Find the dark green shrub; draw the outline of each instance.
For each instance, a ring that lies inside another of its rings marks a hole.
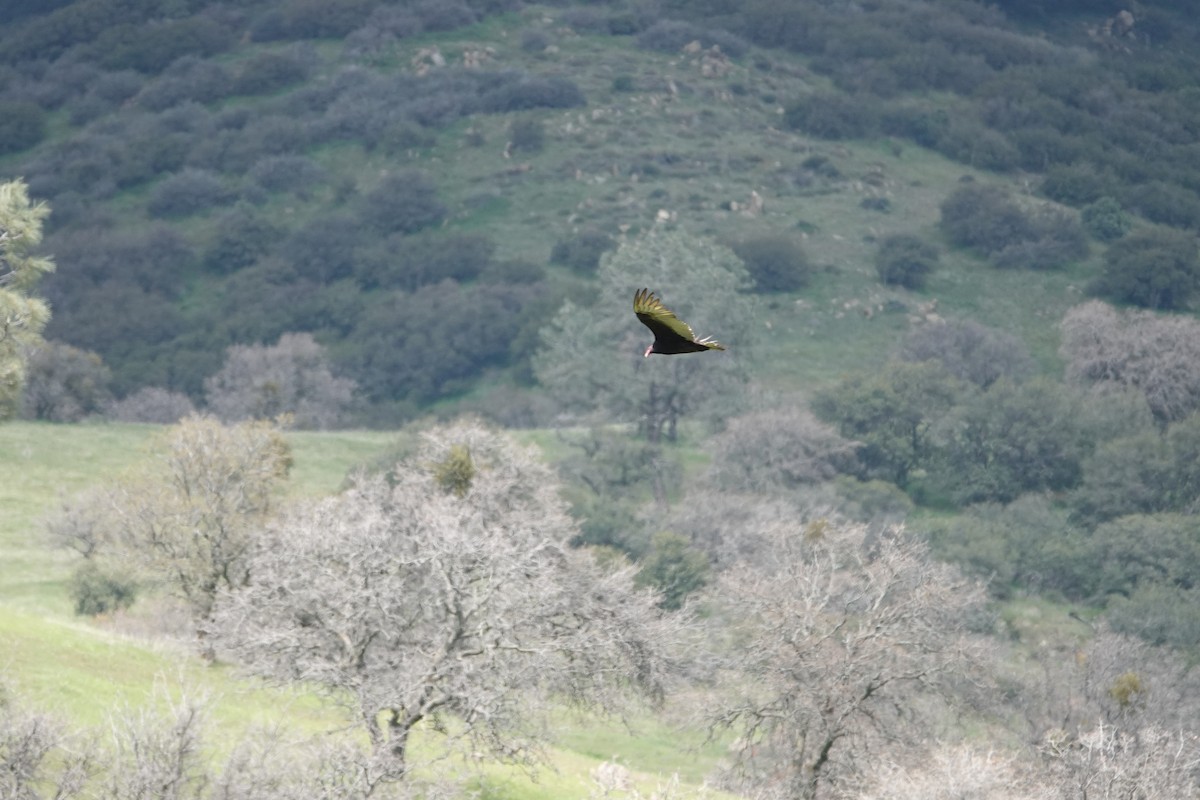
[[[545,144],[545,129],[541,120],[533,117],[522,117],[513,121],[509,128],[509,140],[515,150],[531,153],[541,152]]]
[[[1076,518],[1087,524],[1095,524],[1130,514],[1154,514],[1162,512],[1192,513],[1200,502],[1200,416],[1194,415],[1171,425],[1164,436],[1156,432],[1145,432],[1123,437],[1101,444],[1085,463],[1083,482],[1070,498]]]
[[[216,221],[216,227],[203,255],[203,264],[207,270],[218,273],[227,274],[247,267],[268,253],[278,243],[283,231],[268,218],[253,210],[243,207],[239,207],[222,215]]]
[[[586,105],[585,95],[574,82],[567,78],[559,76],[514,76],[514,78],[481,94],[479,98],[480,109],[486,112],[499,113],[527,110],[537,108],[571,108]]]
[[[278,254],[289,261],[297,274],[322,284],[328,284],[350,276],[355,268],[358,249],[362,244],[363,232],[357,220],[345,213],[335,213],[324,217],[319,225],[302,225],[292,232],[280,246]]]
[[[1132,221],[1123,209],[1118,201],[1111,197],[1104,196],[1084,207],[1081,212],[1081,218],[1084,228],[1090,235],[1105,242],[1112,242],[1124,236],[1132,227]]]
[[[342,348],[348,371],[371,401],[386,401],[408,398],[424,403],[464,391],[487,369],[505,367],[514,356],[510,345],[526,322],[521,311],[534,297],[530,287],[514,287],[477,283],[465,287],[450,280],[420,288],[410,294],[394,291],[362,314],[354,331]]]
[[[1129,189],[1122,194],[1122,200],[1125,205],[1154,222],[1176,227],[1200,230],[1200,200],[1195,192],[1177,185],[1160,181],[1152,181]]]
[[[818,92],[800,99],[786,109],[784,121],[788,128],[826,139],[846,139],[867,137],[876,133],[879,123],[876,98],[872,97],[848,95],[840,92]]]
[[[1114,631],[1137,636],[1155,645],[1165,645],[1192,651],[1200,644],[1200,587],[1185,588],[1155,583],[1138,584],[1128,598],[1114,598],[1107,607],[1105,618]]]
[[[244,95],[261,94],[276,92],[292,84],[302,81],[309,76],[312,57],[294,49],[290,51],[260,53],[250,58],[241,65],[233,82],[232,93]]]
[[[866,478],[879,478],[906,489],[913,471],[928,467],[935,452],[934,427],[959,400],[965,386],[935,362],[910,363],[894,361],[875,373],[850,376],[834,386],[816,392],[812,405],[814,412],[822,419],[836,426],[842,437],[863,444],[857,453]]]
[[[550,45],[551,41],[545,32],[538,30],[525,30],[521,37],[520,47],[524,52],[536,54],[544,52]]]
[[[447,279],[462,282],[472,280],[489,268],[495,248],[494,244],[486,235],[427,231],[407,236],[395,235],[384,240],[381,247],[374,248],[358,257],[355,266],[355,276],[365,288],[396,288],[412,291]]]
[[[1012,243],[991,254],[991,265],[1000,268],[1019,268],[1039,270],[1054,269],[1087,256],[1088,248],[1085,233],[1077,217],[1071,212],[1045,207],[1027,216],[1029,238]]]
[[[881,131],[888,135],[909,139],[924,147],[936,148],[937,144],[945,135],[950,123],[949,114],[942,108],[933,109],[907,102],[893,102],[884,107],[880,120]]]
[[[1043,172],[1057,168],[1071,169],[1089,155],[1092,145],[1082,136],[1065,134],[1055,129],[1043,127],[1021,127],[1005,131],[1005,136],[1016,148],[1019,154],[1019,166],[1030,171]],[[1085,176],[1070,176],[1067,192],[1090,191],[1090,180]],[[1108,176],[1101,177],[1097,174],[1100,181],[1107,183],[1112,180]],[[1069,202],[1064,199],[1060,202]]]
[[[185,56],[172,63],[157,79],[153,79],[137,97],[138,106],[149,110],[160,111],[190,101],[208,105],[230,94],[233,79],[225,66],[213,60],[192,56]]]
[[[914,235],[908,234],[891,234],[881,240],[875,258],[876,269],[882,282],[888,285],[896,285],[916,290],[923,288],[929,275],[937,266],[940,256],[937,247]]]
[[[1095,592],[1097,570],[1094,556],[1085,533],[1070,523],[1065,512],[1055,507],[1044,494],[1026,495],[1007,505],[989,503],[972,506],[966,513],[952,517],[909,522],[913,529],[927,538],[934,557],[962,565],[968,572],[988,581],[989,593],[1000,599],[1010,597],[1016,588],[1058,592],[1076,599],[1090,598]]]
[[[195,16],[183,19],[166,20],[144,25],[122,24],[107,28],[98,35],[92,49],[102,65],[110,69],[131,68],[143,73],[158,73],[178,58],[189,55],[210,56],[229,48],[235,41],[233,32],[212,18],[203,16]]]
[[[1020,155],[1016,148],[1004,135],[970,119],[951,118],[950,123],[936,142],[936,149],[948,157],[976,168],[1003,172],[1016,168],[1020,160]]]
[[[502,284],[532,284],[541,282],[546,276],[546,268],[540,264],[518,259],[491,262],[480,275],[480,280],[491,283]]]
[[[731,248],[743,262],[755,283],[755,290],[762,293],[795,291],[807,285],[812,274],[812,266],[799,238],[793,235],[777,233],[762,233],[748,236],[731,243]]]
[[[1034,379],[1020,385],[1004,379],[995,382],[987,391],[970,398],[952,412],[948,436],[939,444],[933,481],[960,505],[987,501],[1008,502],[1027,492],[1068,490],[1080,481],[1087,444],[1076,399],[1059,384],[1043,379]]]
[[[322,0],[286,0],[277,6],[279,15],[268,12],[258,19],[252,29],[252,35],[258,42],[288,38],[341,38],[362,26],[376,5],[375,0],[340,0],[334,4]]]
[[[474,10],[466,3],[461,0],[422,0],[414,4],[413,10],[426,31],[449,31],[472,24],[477,21],[477,16]]]
[[[597,9],[587,7],[565,8],[558,16],[558,22],[581,34],[595,34],[608,33],[608,19],[602,12]]]
[[[676,53],[693,41],[698,41],[703,48],[717,46],[724,53],[732,58],[740,58],[748,49],[748,42],[735,35],[723,30],[708,30],[687,22],[674,20],[660,20],[637,35],[637,45],[644,49],[670,53]]]
[[[0,101],[0,156],[24,150],[40,142],[45,135],[45,114],[38,104],[25,101]]]
[[[551,250],[550,263],[559,264],[581,273],[590,273],[596,270],[603,254],[615,248],[617,244],[613,237],[601,231],[592,229],[584,229],[567,238],[558,240]]]
[[[404,170],[385,177],[376,187],[365,194],[359,204],[359,212],[363,220],[381,232],[398,232],[411,233],[440,223],[446,217],[447,209],[439,199],[436,186],[430,178],[423,173],[413,170]]]
[[[866,522],[886,521],[891,522],[901,522],[913,511],[914,505],[911,499],[898,487],[886,481],[874,480],[863,481],[848,475],[839,475],[833,481],[834,488],[841,502],[837,511],[851,519]]]
[[[959,187],[944,200],[940,208],[941,216],[939,225],[953,244],[978,250],[987,256],[1013,243],[1033,239],[1032,227],[1027,216],[1006,190],[999,187],[973,183],[968,183]]]
[[[1196,534],[1196,519],[1191,515],[1171,513],[1125,515],[1097,526],[1091,536],[1090,545],[1096,552],[1099,565],[1097,594],[1103,596],[1118,594],[1129,596],[1140,586],[1156,584],[1185,588],[1200,587],[1200,538]]]
[[[308,157],[297,155],[273,155],[257,160],[249,172],[249,177],[269,192],[302,192],[321,183],[325,176],[324,170]]]
[[[1133,232],[1109,246],[1104,259],[1104,270],[1096,285],[1099,292],[1118,301],[1153,309],[1171,310],[1186,307],[1200,284],[1200,261],[1197,256],[1197,245],[1191,234],[1165,228],[1156,228]]]
[[[1111,186],[1111,180],[1097,172],[1095,168],[1089,164],[1075,164],[1064,166],[1056,166],[1047,171],[1040,187],[1040,192],[1049,199],[1068,205],[1079,207],[1094,202],[1108,193]]]
[[[677,610],[682,607],[687,597],[707,585],[711,569],[707,555],[691,545],[686,537],[670,532],[659,532],[652,537],[649,550],[641,561],[641,568],[635,578],[638,585],[652,587],[660,593],[659,606],[667,610]]]
[[[109,283],[128,284],[169,297],[175,296],[195,263],[195,252],[188,240],[176,229],[166,224],[155,223],[139,228],[84,228],[56,237],[54,252],[66,263],[72,264],[70,279],[65,280],[56,293],[62,299],[78,299],[86,303],[89,294],[96,286]]]
[[[615,76],[612,82],[612,90],[615,92],[631,92],[635,90],[635,84],[633,76],[626,74]]]
[[[1086,256],[1088,250],[1086,237],[1078,220],[1073,214],[1047,206],[1027,211],[1013,199],[1008,191],[999,187],[969,183],[957,189],[942,203],[940,226],[953,244],[975,249],[988,257],[993,265],[1002,268],[1051,269]]]
[[[152,217],[183,217],[207,210],[228,200],[232,195],[219,177],[209,171],[188,168],[167,178],[160,182],[151,193],[147,205],[147,210]]]
[[[93,562],[88,560],[73,573],[68,584],[68,590],[73,603],[74,610],[77,615],[94,616],[109,613],[130,607],[136,599],[137,587],[132,581],[105,572]]]
[[[101,72],[88,86],[87,97],[94,99],[110,110],[137,94],[145,84],[145,79],[134,70],[120,70],[122,71]]]

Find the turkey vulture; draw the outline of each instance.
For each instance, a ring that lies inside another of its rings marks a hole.
[[[668,354],[677,354],[710,350],[725,350],[726,348],[709,337],[697,339],[691,328],[663,305],[660,299],[647,289],[643,288],[634,294],[634,310],[639,320],[655,334],[655,341],[645,349],[644,357],[648,357],[651,353]]]

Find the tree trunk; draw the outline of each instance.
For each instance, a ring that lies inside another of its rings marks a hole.
[[[642,424],[642,432],[648,442],[652,444],[658,444],[661,439],[661,416],[659,408],[659,395],[657,383],[651,380],[647,400],[644,406]]]

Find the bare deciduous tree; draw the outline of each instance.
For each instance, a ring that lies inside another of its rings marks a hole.
[[[26,381],[22,395],[20,414],[23,418],[48,420],[58,422],[77,422],[90,415],[98,414],[111,398],[108,385],[112,376],[98,354],[55,341],[42,341],[26,350]]]
[[[530,452],[472,422],[454,427],[427,432],[420,452],[384,476],[361,477],[344,494],[295,509],[270,527],[252,559],[255,582],[226,596],[218,617],[217,633],[233,655],[255,671],[280,680],[307,680],[350,705],[370,737],[375,754],[386,755],[399,770],[409,769],[411,733],[423,723],[446,735],[446,749],[460,736],[476,751],[521,764],[538,759],[544,710],[553,700],[610,708],[632,687],[652,695],[662,692],[669,661],[665,650],[681,622],[658,613],[654,595],[634,590],[630,571],[602,572],[589,553],[566,546],[576,530],[559,498],[553,474]],[[452,471],[464,481],[439,480],[440,467],[469,453],[472,469]]]
[[[9,692],[6,686],[0,683],[0,798],[16,800],[39,800],[43,799],[66,800],[81,796],[95,768],[95,754],[84,739],[67,733],[62,724],[45,714],[27,710]]]
[[[1030,768],[1028,759],[1022,761],[1016,754],[992,749],[986,750],[963,744],[938,746],[908,764],[886,762],[874,765],[865,792],[857,796],[857,800],[1056,800],[1057,795],[1039,781],[1039,771]]]
[[[1170,731],[1154,726],[1129,731],[1102,724],[1076,737],[1048,741],[1042,749],[1048,765],[1054,797],[1060,800],[1123,800],[1127,798],[1171,798],[1175,800],[1195,800],[1200,797],[1200,736],[1181,730]]]
[[[200,633],[210,615],[218,590],[245,585],[249,579],[249,549],[265,520],[273,510],[276,494],[291,465],[290,448],[276,428],[267,423],[248,423],[227,427],[209,417],[192,417],[165,432],[150,463],[141,472],[115,481],[103,493],[87,495],[96,529],[82,522],[89,509],[73,509],[64,517],[60,536],[81,549],[98,534],[100,555],[139,569],[146,578],[164,583],[184,598]]]
[[[1200,718],[1200,679],[1181,656],[1166,648],[1152,646],[1139,639],[1114,633],[1102,627],[1087,644],[1050,642],[1035,654],[1034,670],[1016,678],[1022,685],[1020,706],[1028,727],[1027,740],[1034,743],[1075,738],[1101,724],[1118,732],[1135,734],[1141,727],[1198,732],[1196,720]]]
[[[157,387],[145,387],[109,405],[105,413],[107,418],[115,421],[166,424],[174,424],[187,417],[195,414],[195,407],[186,395]]]
[[[226,361],[221,370],[205,380],[205,392],[209,410],[224,421],[231,422],[255,419],[272,419],[282,414],[291,414],[295,425],[302,428],[328,428],[339,424],[352,398],[355,385],[353,381],[333,375],[323,349],[309,333],[287,333],[274,346],[238,345],[228,348]]]
[[[723,571],[737,564],[766,566],[774,559],[773,542],[798,526],[821,515],[801,506],[794,495],[788,498],[758,494],[719,491],[706,487],[690,492],[670,510],[665,520],[656,508],[647,522],[687,537],[693,545],[707,554],[716,570]],[[832,512],[833,503],[824,506],[819,500],[814,503],[823,512]]]
[[[870,538],[864,526],[837,526],[817,520],[802,530],[781,531],[773,543],[775,559],[767,568],[738,566],[720,576],[720,614],[733,623],[736,650],[725,657],[729,690],[709,717],[714,728],[736,731],[734,778],[761,798],[817,799],[830,796],[831,787],[862,772],[866,758],[880,741],[911,741],[922,737],[922,708],[964,679],[974,654],[965,630],[965,619],[982,600],[982,592],[952,568],[929,560],[924,546],[895,529]]]
[[[805,409],[793,407],[748,414],[731,420],[726,431],[715,439],[711,475],[713,482],[733,491],[771,492],[790,491],[800,486],[820,483],[830,480],[840,473],[854,473],[857,469],[856,444],[844,438]]]
[[[461,789],[443,775],[430,775],[419,781],[401,782],[391,762],[374,757],[353,735],[327,732],[314,740],[299,738],[280,725],[248,731],[231,744],[226,734],[220,747],[214,747],[214,731],[208,717],[209,697],[190,688],[169,689],[160,681],[147,704],[113,710],[105,730],[76,730],[66,733],[64,722],[44,713],[27,711],[15,699],[0,694],[0,799],[9,800],[198,800],[446,800],[462,796]]]
[[[929,360],[939,361],[950,374],[986,389],[1002,376],[1020,380],[1034,372],[1034,362],[1025,344],[1016,336],[1005,331],[993,329],[971,320],[954,320],[927,323],[916,328],[907,335],[899,350],[899,357],[906,361],[918,362]]]
[[[1193,318],[1138,310],[1120,311],[1100,301],[1090,301],[1070,310],[1061,322],[1062,340],[1060,351],[1066,362],[1066,377],[1086,384],[1135,388],[1144,396],[1158,422],[1163,425],[1181,419],[1200,407],[1200,322]]]

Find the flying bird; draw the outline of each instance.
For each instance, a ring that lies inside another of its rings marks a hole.
[[[655,339],[645,350],[644,357],[648,357],[651,353],[668,354],[676,354],[714,350],[725,350],[726,348],[709,337],[698,339],[689,326],[663,305],[660,299],[652,292],[644,288],[635,293],[633,306],[638,319],[654,333]]]

